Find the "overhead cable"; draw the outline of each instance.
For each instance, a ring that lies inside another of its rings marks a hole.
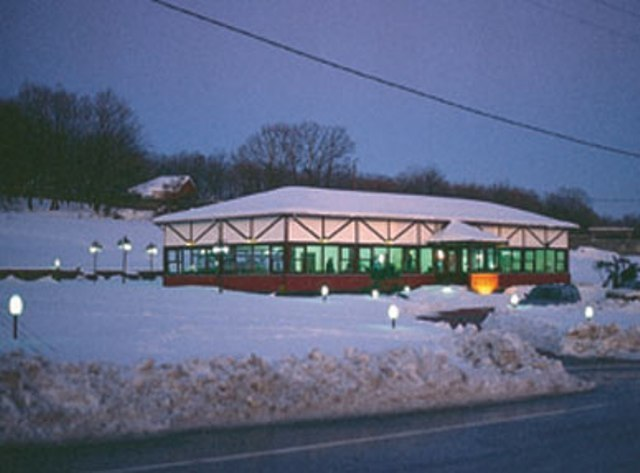
[[[215,26],[252,39],[272,47],[357,77],[425,99],[430,100],[469,113],[505,124],[587,147],[631,158],[640,159],[640,152],[628,150],[600,143],[524,122],[491,112],[476,108],[390,80],[322,57],[230,24],[186,8],[174,4],[164,0],[150,0],[158,5]]]

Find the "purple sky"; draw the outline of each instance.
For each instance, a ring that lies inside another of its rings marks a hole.
[[[640,160],[609,154],[510,127],[352,77],[183,16],[144,0],[3,0],[0,18],[0,97],[14,96],[24,80],[51,86],[58,84],[75,93],[92,93],[110,87],[133,107],[143,127],[145,143],[156,152],[233,150],[264,124],[310,120],[323,124],[344,126],[355,142],[360,171],[394,175],[413,166],[434,166],[453,182],[508,183],[545,193],[563,186],[584,188],[593,199],[633,199],[637,202],[617,203],[593,202],[598,212],[615,215],[640,211]],[[611,9],[597,0],[539,0],[311,1],[293,0],[235,1],[173,0],[179,4],[309,52],[465,104],[528,123],[636,152],[640,151],[640,3],[632,0],[606,0],[608,4],[634,12],[639,16]]]

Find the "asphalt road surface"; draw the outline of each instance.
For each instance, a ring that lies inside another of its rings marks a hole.
[[[449,472],[608,472],[640,472],[640,363],[570,363],[568,368],[578,375],[599,382],[596,390],[582,394],[456,409],[331,421],[299,423],[267,427],[201,431],[115,442],[47,447],[0,448],[0,472],[75,471],[100,473],[167,472]]]

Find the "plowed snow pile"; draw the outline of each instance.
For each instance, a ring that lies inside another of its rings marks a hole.
[[[624,329],[615,324],[599,325],[583,323],[569,331],[563,338],[561,348],[562,354],[585,358],[607,358],[640,359],[640,326],[634,326]]]
[[[590,388],[588,384],[567,374],[561,363],[542,357],[515,335],[491,331],[477,332],[474,328],[458,331],[454,339],[455,350],[450,353],[418,348],[402,348],[375,354],[349,349],[340,357],[329,356],[315,349],[305,357],[289,357],[271,362],[254,355],[244,358],[218,357],[207,360],[194,359],[181,363],[157,364],[150,359],[134,367],[104,363],[62,363],[15,352],[0,356],[0,440],[6,442],[59,440],[74,438],[89,438],[209,426],[236,425],[250,423],[407,410],[574,391]]]

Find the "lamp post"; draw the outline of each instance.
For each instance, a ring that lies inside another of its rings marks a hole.
[[[218,289],[219,293],[223,293],[223,273],[224,255],[229,254],[229,247],[220,243],[213,247],[213,253],[217,256],[218,274]]]
[[[97,275],[97,262],[98,254],[102,252],[103,251],[103,247],[98,241],[94,241],[89,247],[89,251],[93,258],[93,271],[94,275]]]
[[[145,251],[149,257],[150,269],[151,272],[153,272],[153,261],[155,257],[158,253],[158,249],[156,245],[152,243],[149,243],[146,247]]]
[[[387,314],[391,322],[392,329],[396,329],[396,322],[399,316],[399,309],[396,304],[391,304],[388,308]]]
[[[14,294],[9,300],[9,312],[13,319],[13,338],[15,341],[18,337],[18,318],[22,315],[24,308],[24,304],[22,299],[20,295]]]
[[[132,250],[132,245],[129,239],[125,236],[117,242],[118,248],[123,251],[122,276],[122,283],[125,283],[127,268],[127,257],[128,253]]]

